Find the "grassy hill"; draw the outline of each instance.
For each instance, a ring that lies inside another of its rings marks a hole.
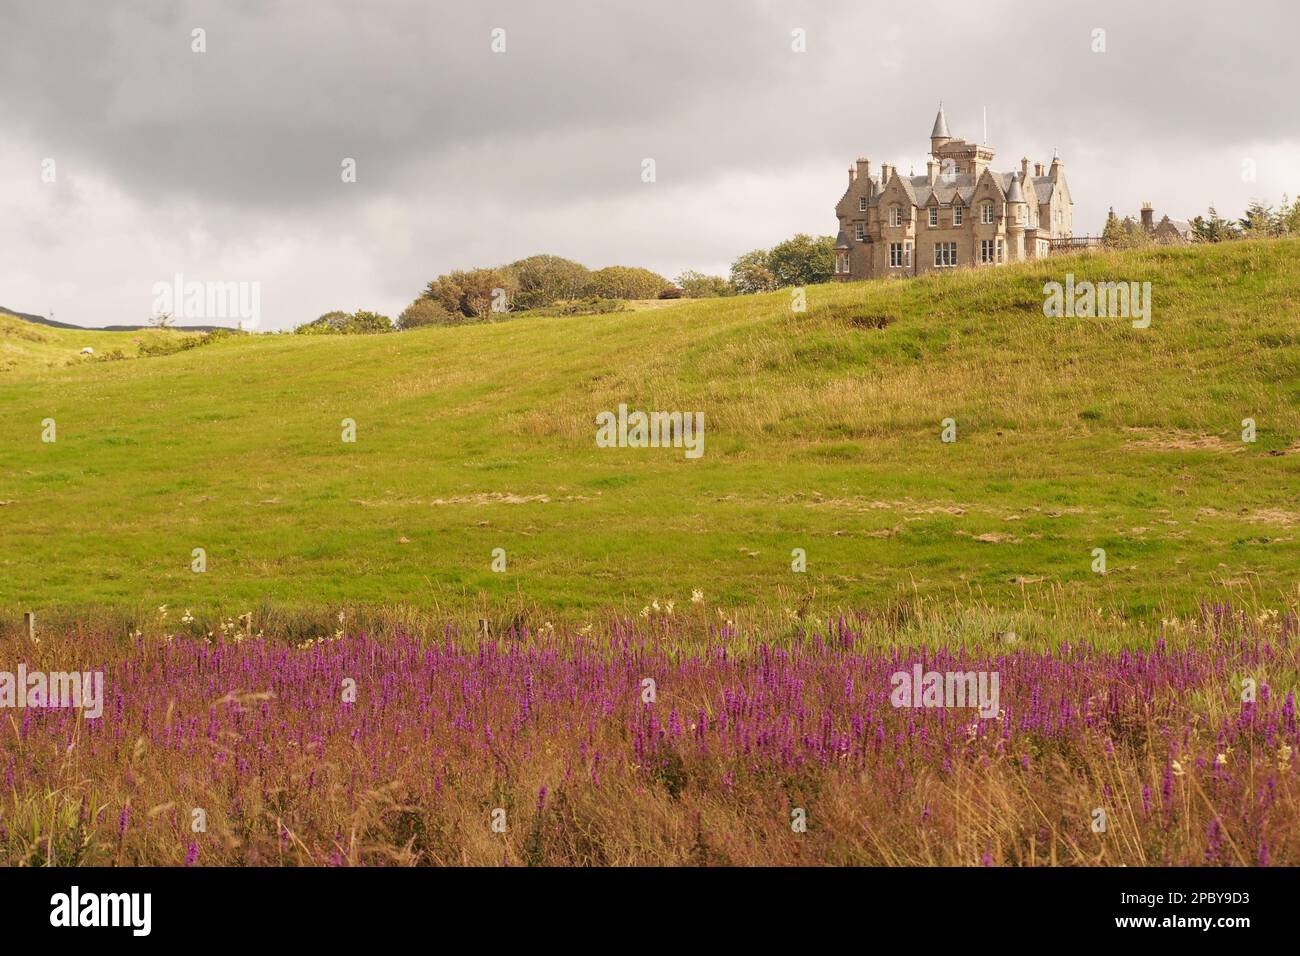
[[[791,313],[789,293],[696,302],[631,314],[554,318],[366,337],[246,336],[160,357],[114,362],[80,362],[74,351],[147,336],[31,328],[27,336],[0,318],[0,483],[0,608],[191,606],[237,613],[257,606],[404,605],[467,614],[505,605],[536,605],[559,622],[611,604],[636,610],[656,599],[686,605],[694,588],[722,607],[784,610],[893,601],[902,593],[998,605],[1112,606],[1140,616],[1187,608],[1209,591],[1238,591],[1258,606],[1295,598],[1300,508],[1300,241],[1282,241],[1098,255],[901,282],[875,282],[810,288],[807,313]],[[597,412],[629,408],[704,412],[705,455],[688,461],[680,449],[598,449],[594,439]],[[1121,319],[1044,318],[1044,281],[1079,279],[1151,281],[1154,306],[1148,330]],[[190,571],[192,548],[207,549],[207,573]],[[791,573],[791,549],[806,549],[807,573]],[[957,421],[958,441],[939,441],[944,418]],[[341,442],[342,419],[356,420],[357,443]],[[1093,549],[1106,549],[1108,574],[1093,573]],[[57,420],[57,442],[41,442],[43,419]],[[1258,441],[1241,441],[1242,419],[1257,421]],[[493,548],[506,550],[507,571],[491,572]]]

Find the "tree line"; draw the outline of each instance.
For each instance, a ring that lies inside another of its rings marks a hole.
[[[298,334],[363,334],[432,326],[463,325],[521,313],[549,315],[595,314],[622,310],[628,300],[693,298],[708,298],[756,293],[829,281],[833,273],[833,237],[800,234],[769,249],[755,249],[735,259],[726,278],[687,269],[674,282],[648,269],[619,265],[593,270],[576,261],[543,253],[497,267],[454,270],[429,281],[419,296],[393,321],[389,317],[364,310],[351,313],[335,310],[295,329]]]
[[[1280,205],[1276,207],[1262,200],[1252,200],[1241,218],[1235,220],[1223,218],[1212,203],[1204,216],[1198,215],[1189,221],[1193,242],[1220,242],[1246,238],[1281,238],[1289,236],[1300,236],[1300,197],[1293,201],[1284,195]],[[1103,245],[1122,248],[1148,244],[1153,241],[1152,236],[1132,216],[1122,219],[1108,218],[1102,237]]]

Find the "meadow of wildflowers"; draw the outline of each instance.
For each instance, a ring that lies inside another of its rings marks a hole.
[[[107,676],[103,716],[95,721],[72,709],[20,709],[0,713],[0,862],[7,864],[315,865],[926,864],[991,865],[1300,864],[1300,761],[1294,690],[1300,669],[1300,625],[1294,612],[1251,614],[1208,602],[1190,619],[1166,622],[1143,650],[1062,635],[1052,642],[996,635],[982,646],[924,646],[900,623],[891,630],[852,615],[760,640],[699,614],[651,615],[580,629],[527,626],[483,640],[455,629],[371,636],[348,629],[298,643],[229,626],[216,633],[48,632],[38,645],[6,640],[7,658],[20,654],[29,666],[102,668]],[[890,675],[918,664],[939,671],[991,671],[1001,676],[998,713],[984,720],[974,709],[894,707]]]

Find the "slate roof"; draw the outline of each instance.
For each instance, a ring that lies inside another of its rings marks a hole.
[[[1018,176],[1011,174],[1009,186],[1005,189],[1006,195],[1006,199],[1007,203],[1018,202],[1022,203],[1026,201],[1024,192]]]
[[[931,137],[941,137],[950,138],[945,116],[941,103],[939,109],[932,131]]]
[[[972,203],[979,178],[965,172],[947,179],[940,176],[932,186],[927,175],[906,176],[896,173],[895,175],[912,205],[918,208],[925,208],[933,197],[940,205],[951,205],[956,199],[968,208]],[[1018,183],[1021,195],[1016,201],[1038,204],[1049,202],[1056,187],[1050,176],[1030,177],[1024,182],[1018,182],[1020,173],[990,171],[994,181],[1005,195],[1011,193],[1013,181]],[[867,207],[879,207],[883,188],[875,178],[868,180]],[[851,189],[845,192],[840,202],[849,200]],[[855,198],[851,212],[858,212]],[[1029,195],[1028,185],[1032,185],[1033,197]]]

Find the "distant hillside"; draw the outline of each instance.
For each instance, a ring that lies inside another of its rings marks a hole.
[[[59,329],[102,332],[128,332],[145,330],[153,327],[145,325],[112,325],[92,329],[72,324],[55,321],[38,315],[20,312],[0,306],[0,314],[6,314],[33,323]],[[178,331],[195,332],[205,332],[227,327],[207,325],[200,325],[190,326],[174,326]]]
[[[143,328],[134,330],[120,329],[116,330],[86,329],[33,316],[0,309],[0,380],[16,374],[39,374],[71,365],[104,359],[135,358],[143,353],[164,350],[184,339],[194,338],[196,333],[192,330]],[[85,348],[93,349],[93,354],[82,354]]]
[[[80,327],[68,323],[64,323],[52,320],[39,315],[24,313],[1,306],[0,307],[0,313],[6,314],[26,321],[55,328],[70,329],[76,329]]]

